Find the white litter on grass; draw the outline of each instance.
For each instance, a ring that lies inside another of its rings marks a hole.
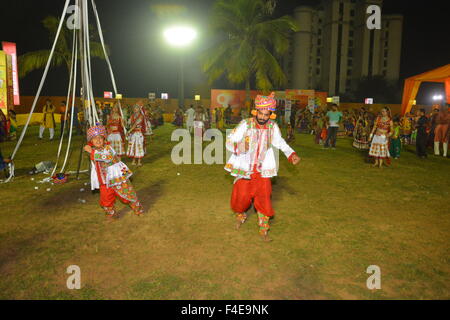
[[[31,177],[31,181],[34,181],[36,179],[32,178]]]
[[[38,183],[45,183],[50,182],[53,180],[51,179],[53,178],[49,177],[44,179],[41,181],[36,182]]]
[[[36,186],[34,189],[37,190],[40,188]]]
[[[86,189],[82,188],[81,187],[80,192],[84,192],[85,190]]]
[[[51,188],[49,188],[45,191],[50,192],[51,190]]]
[[[182,174],[178,173],[176,174],[179,176]]]
[[[78,199],[78,202],[85,204],[86,202],[86,200],[82,199]]]

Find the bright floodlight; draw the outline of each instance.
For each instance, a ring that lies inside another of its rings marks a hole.
[[[189,27],[184,27],[178,26],[180,27],[172,27],[168,29],[164,32],[164,36],[165,36],[167,42],[172,45],[178,47],[183,47],[188,45],[196,38],[197,34],[195,30]]]
[[[443,96],[441,95],[434,95],[433,98],[433,100],[442,100],[443,98]]]

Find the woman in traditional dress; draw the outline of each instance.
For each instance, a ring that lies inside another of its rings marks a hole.
[[[393,133],[393,122],[390,115],[390,111],[388,107],[382,108],[381,114],[375,121],[373,129],[369,138],[373,137],[369,153],[369,155],[375,159],[374,167],[378,166],[380,169],[382,166],[384,161],[390,159],[389,146],[389,139]]]
[[[141,105],[138,104],[134,106],[133,113],[130,119],[131,126],[129,134],[128,143],[128,147],[127,156],[133,159],[132,165],[142,166],[141,160],[145,155],[144,133],[147,131],[145,117],[144,112]],[[137,164],[135,163],[137,159]]]
[[[369,139],[370,131],[369,122],[365,115],[361,115],[358,119],[354,131],[354,139],[353,146],[358,149],[361,150],[365,150],[369,149]]]
[[[183,113],[181,109],[179,108],[177,108],[174,115],[174,120],[173,124],[179,128],[183,127]]]
[[[194,136],[200,138],[201,140],[203,136],[203,132],[205,125],[206,117],[205,115],[202,107],[197,107],[196,112],[194,118]]]
[[[49,129],[50,133],[50,140],[53,140],[55,129],[55,124],[54,113],[56,112],[56,108],[52,103],[50,99],[47,99],[46,103],[43,108],[43,117],[40,128],[39,133],[39,139],[43,139],[43,136],[45,129]]]
[[[224,128],[224,108],[222,107],[218,107],[215,109],[216,123],[216,128],[220,130],[223,130]]]
[[[120,111],[118,105],[115,105],[112,110],[107,123],[107,127],[108,135],[107,139],[111,146],[114,150],[120,161],[122,156],[125,155],[124,136],[124,122],[120,114]]]

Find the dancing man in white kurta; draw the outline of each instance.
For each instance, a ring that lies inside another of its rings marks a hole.
[[[255,101],[256,109],[252,113],[254,117],[242,121],[227,138],[226,147],[232,154],[225,168],[231,175],[236,177],[231,198],[231,207],[236,214],[238,230],[247,218],[246,212],[252,203],[257,211],[260,230],[260,234],[265,241],[271,240],[268,236],[270,218],[274,216],[271,200],[272,187],[270,178],[277,176],[277,167],[273,147],[281,150],[292,164],[296,165],[301,161],[295,152],[285,141],[277,124],[273,121],[275,117],[276,102],[274,92],[269,97],[258,96]]]

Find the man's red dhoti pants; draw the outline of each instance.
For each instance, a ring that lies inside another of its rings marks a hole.
[[[231,208],[236,213],[245,213],[248,209],[253,201],[255,207],[258,212],[266,216],[270,217],[274,216],[275,213],[272,206],[271,196],[272,192],[271,178],[262,178],[260,173],[257,172],[251,175],[251,179],[239,179],[234,185],[231,200]]]

